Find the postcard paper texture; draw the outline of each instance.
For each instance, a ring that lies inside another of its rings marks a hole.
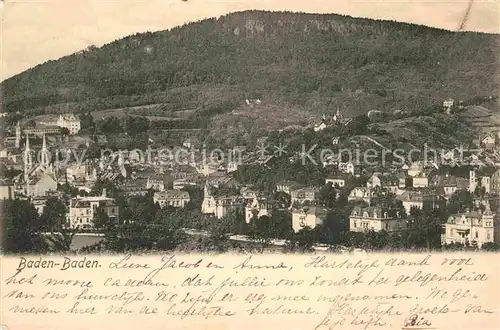
[[[498,0],[398,1],[358,0],[142,0],[0,0],[0,330],[337,330],[460,330],[500,330],[500,13]]]
[[[497,254],[459,253],[444,254],[360,254],[340,255],[336,254],[292,255],[211,255],[86,256],[51,257],[45,256],[8,257],[2,261],[2,322],[11,329],[138,329],[271,329],[499,329],[499,259]]]

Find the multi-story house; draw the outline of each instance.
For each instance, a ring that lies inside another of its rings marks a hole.
[[[481,138],[480,143],[481,147],[482,147],[487,150],[494,150],[495,148],[495,138],[494,136],[490,134],[487,134]]]
[[[469,179],[455,176],[447,175],[439,175],[433,178],[432,185],[437,188],[437,191],[441,194],[448,197],[458,190],[469,190]]]
[[[202,202],[201,211],[204,214],[209,214],[213,215],[217,218],[222,218],[232,213],[243,213],[245,206],[245,199],[240,196],[213,196],[211,190],[207,184],[205,184],[204,193],[204,198]]]
[[[73,135],[77,134],[80,130],[81,126],[80,119],[75,116],[75,115],[71,113],[69,114],[61,114],[58,119],[57,122],[57,126],[68,129],[71,135]]]
[[[396,176],[399,182],[398,184],[398,188],[403,191],[406,187],[407,183],[407,171],[405,170],[399,170],[395,176]]]
[[[338,165],[338,169],[343,173],[354,175],[355,175],[355,167],[354,163],[350,162],[340,162]]]
[[[499,220],[498,215],[494,213],[488,208],[484,212],[476,211],[467,212],[450,216],[447,221],[443,226],[443,232],[441,238],[442,244],[459,243],[463,244],[476,242],[479,247],[488,242],[500,243],[499,230]]]
[[[119,216],[119,208],[114,199],[106,196],[106,189],[104,189],[101,196],[94,196],[78,197],[70,199],[70,205],[68,217],[69,225],[73,228],[91,229],[94,228],[93,220],[99,208],[101,207],[111,220],[117,221]]]
[[[27,184],[28,185],[26,193],[27,196],[37,197],[46,195],[57,190],[57,180],[53,174],[49,173],[40,173],[30,178]]]
[[[308,202],[310,203],[316,201],[319,197],[319,189],[315,187],[305,187],[307,188],[302,188],[297,190],[293,190],[291,193],[291,201],[292,205],[297,203],[300,205],[305,204],[303,203]]]
[[[477,170],[471,170],[469,173],[469,191],[474,192],[477,187],[484,188],[484,192],[488,194],[493,192],[497,192],[495,189],[498,182],[497,181],[500,176],[500,170],[495,167],[482,167]]]
[[[322,225],[326,219],[327,213],[327,209],[315,206],[304,206],[304,207],[293,209],[292,214],[292,227],[295,232],[297,232],[305,228],[309,228],[313,229],[318,225]]]
[[[276,191],[279,192],[284,192],[290,195],[293,190],[296,190],[302,187],[303,186],[299,183],[294,181],[281,181],[276,184]]]
[[[409,176],[413,177],[421,173],[424,169],[424,163],[420,161],[416,161],[418,162],[412,162],[408,168],[407,172]]]
[[[66,179],[70,184],[74,181],[97,181],[97,169],[92,166],[93,165],[87,164],[74,164],[66,167]]]
[[[258,218],[259,218],[263,216],[270,216],[272,212],[272,208],[270,204],[268,203],[266,199],[262,198],[254,197],[245,207],[245,219],[246,223],[250,223],[250,222],[254,216]]]
[[[245,186],[240,189],[240,193],[243,198],[248,200],[252,200],[261,196],[261,192],[248,186]]]
[[[425,188],[429,187],[430,175],[430,171],[428,170],[422,170],[421,172],[416,175],[412,177],[412,184],[413,188]]]
[[[14,197],[14,186],[11,180],[4,178],[0,178],[0,200],[11,199],[15,198]]]
[[[371,200],[373,197],[373,192],[371,188],[365,187],[356,187],[349,193],[348,200],[349,201],[353,201],[362,200],[369,204],[370,204]]]
[[[339,186],[337,187],[341,188],[345,186],[347,181],[348,181],[348,176],[346,175],[332,175],[328,177],[327,177],[325,181],[325,184],[331,183],[333,187]]]
[[[389,232],[402,230],[406,229],[407,224],[405,218],[403,218],[399,211],[378,207],[368,207],[364,208],[360,207],[355,207],[351,213],[350,218],[350,231],[361,232],[372,230],[375,231],[380,231],[384,230]]]
[[[398,177],[390,173],[383,173],[376,172],[371,176],[367,182],[367,187],[370,188],[380,187],[386,189],[391,192],[397,194],[399,190],[399,186],[400,182]]]
[[[146,183],[146,189],[153,189],[158,191],[162,191],[165,190],[164,175],[162,174],[156,174],[156,173],[149,176],[148,177]]]
[[[411,190],[412,191],[407,191],[400,195],[395,198],[401,201],[405,210],[407,214],[410,214],[410,210],[414,207],[421,209],[431,209],[442,208],[447,202],[439,196],[429,191]]]
[[[168,206],[183,208],[190,202],[190,196],[188,192],[179,190],[167,190],[163,191],[154,193],[153,198],[154,203],[158,203],[161,208]]]
[[[454,101],[455,103],[454,99],[450,98],[449,98],[443,101],[443,107],[446,108],[452,108],[454,105]]]

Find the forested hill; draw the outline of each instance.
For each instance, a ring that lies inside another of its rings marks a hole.
[[[323,111],[339,105],[353,113],[366,112],[372,109],[401,109],[414,110],[450,97],[465,99],[480,95],[496,95],[499,89],[498,70],[499,36],[479,33],[457,33],[415,25],[334,15],[279,12],[245,11],[189,24],[166,31],[132,35],[97,48],[93,47],[81,52],[39,65],[7,80],[2,83],[5,110],[25,112],[47,108],[51,111],[89,111],[138,105],[178,102],[189,102],[196,107],[211,98],[232,98],[240,102],[246,98],[259,97],[274,104],[291,104],[313,111]],[[171,99],[175,90],[176,100]]]

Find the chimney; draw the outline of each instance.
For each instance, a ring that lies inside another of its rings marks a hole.
[[[103,188],[102,193],[102,197],[105,198],[106,198],[107,191],[106,188]]]

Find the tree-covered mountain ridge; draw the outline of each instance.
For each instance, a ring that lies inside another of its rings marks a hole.
[[[480,95],[497,95],[499,90],[498,73],[498,48],[500,39],[498,35],[469,32],[454,32],[410,24],[329,14],[312,14],[283,12],[243,11],[188,24],[168,30],[131,35],[98,48],[94,47],[35,67],[2,82],[4,111],[34,112],[91,111],[151,104],[171,104],[174,110],[188,107],[201,109],[219,102],[240,102],[246,98],[261,98],[267,103],[296,106],[308,111],[325,112],[340,106],[349,114],[365,113],[372,109],[385,110],[418,110],[440,102],[445,98],[467,99]]]

